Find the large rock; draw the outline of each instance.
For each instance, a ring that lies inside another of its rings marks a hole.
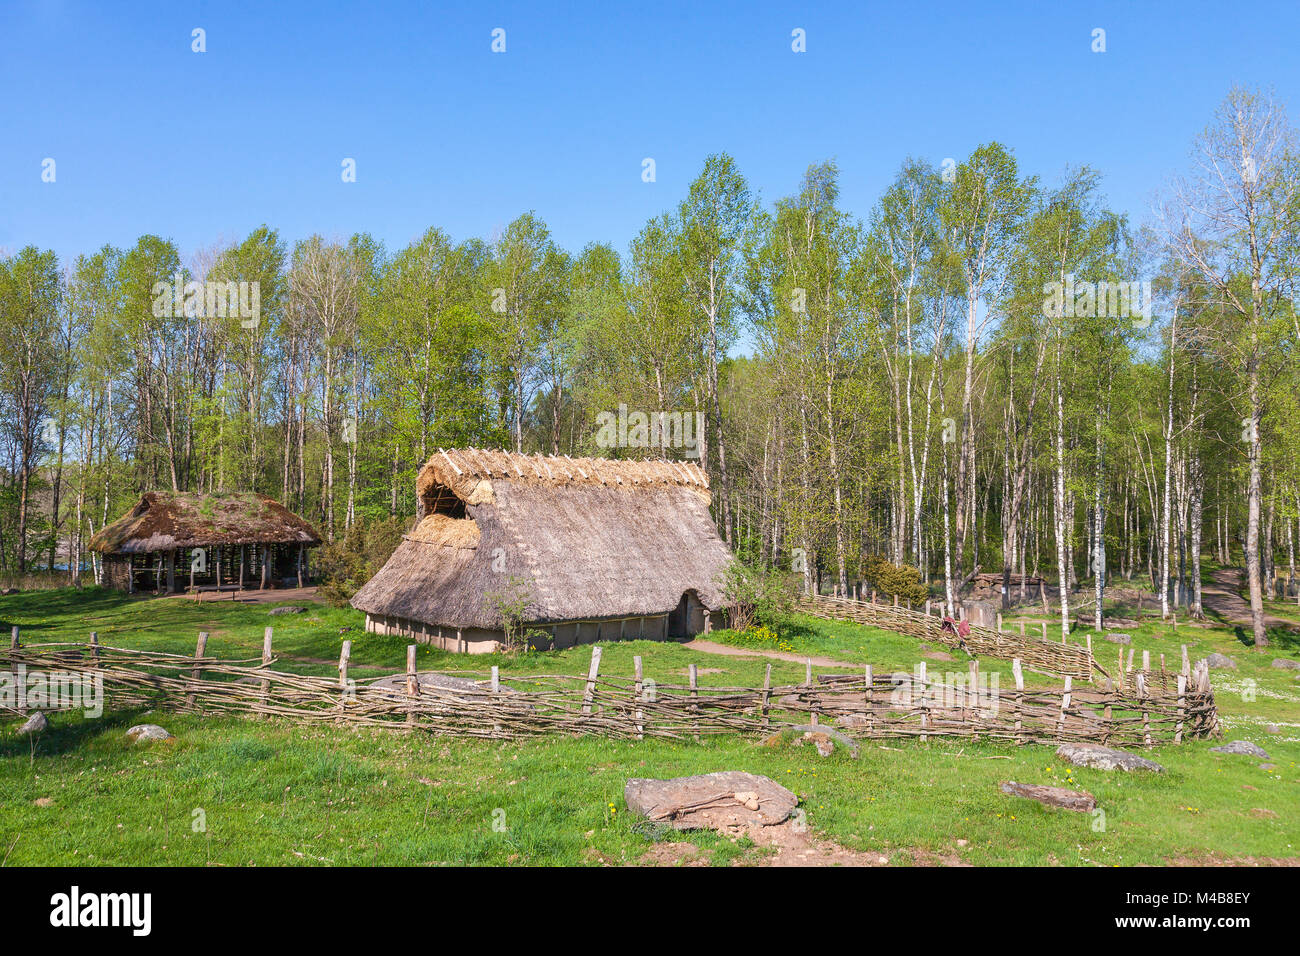
[[[1213,669],[1237,669],[1237,664],[1235,660],[1222,654],[1216,652],[1209,655],[1206,659],[1208,666]]]
[[[49,726],[48,720],[44,713],[37,711],[32,714],[19,729],[17,733],[24,734],[38,734],[47,730]]]
[[[1086,743],[1066,743],[1057,748],[1056,754],[1059,758],[1075,765],[1104,770],[1122,770],[1126,771],[1145,770],[1156,772],[1163,772],[1164,768],[1156,762],[1129,752]]]
[[[472,679],[429,672],[418,672],[416,676],[421,693],[443,692],[474,691],[485,690],[485,686]],[[394,674],[374,681],[368,685],[373,688],[399,691],[405,694],[407,686],[407,674]]]
[[[280,606],[272,609],[267,613],[272,616],[296,614],[305,612],[306,608],[301,606]]]
[[[1106,641],[1118,644],[1129,645],[1132,643],[1131,635],[1124,633],[1112,633],[1104,636]]]
[[[1096,798],[1086,791],[1077,791],[1054,787],[1022,784],[1009,780],[1000,785],[1001,791],[1006,794],[1033,800],[1045,805],[1080,812],[1089,812],[1096,808]]]
[[[768,826],[779,824],[788,819],[798,802],[796,795],[767,777],[738,771],[724,771],[663,780],[640,778],[629,779],[625,788],[625,799],[630,810],[654,822],[665,822],[680,830],[705,828],[722,829],[753,824]]]
[[[1272,661],[1271,666],[1278,669],[1295,670],[1300,670],[1300,661],[1287,659],[1277,658]]]
[[[126,733],[127,740],[132,743],[166,741],[174,739],[170,733],[159,725],[151,724],[143,724],[130,727]]]
[[[1224,745],[1210,748],[1210,752],[1246,755],[1266,760],[1269,758],[1269,754],[1259,746],[1251,742],[1242,740],[1236,740]]]

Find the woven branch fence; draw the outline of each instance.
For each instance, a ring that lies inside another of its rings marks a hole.
[[[97,643],[32,645],[0,652],[0,670],[55,673],[102,681],[106,702],[115,707],[158,707],[180,712],[290,719],[299,722],[413,730],[458,737],[513,739],[552,734],[690,740],[712,735],[761,736],[822,723],[854,738],[987,738],[1020,744],[1086,741],[1122,747],[1142,747],[1217,734],[1218,718],[1205,666],[1179,676],[1173,693],[1150,685],[1140,673],[1131,692],[1110,685],[1075,691],[1068,676],[1060,689],[1024,689],[1020,661],[1013,662],[1014,688],[999,688],[999,674],[980,674],[978,661],[969,662],[969,675],[949,675],[949,683],[930,679],[921,663],[913,674],[874,675],[870,664],[859,674],[813,675],[810,661],[803,684],[772,686],[770,664],[763,688],[700,686],[694,664],[687,685],[667,684],[644,678],[639,656],[630,679],[600,674],[601,648],[594,646],[588,675],[533,675],[503,679],[495,666],[490,680],[435,687],[415,669],[415,644],[408,649],[407,671],[383,687],[347,678],[351,642],[345,642],[336,679],[273,670],[269,628],[261,660],[222,660],[206,655],[206,635],[200,635],[195,656],[107,647]]]
[[[796,606],[803,612],[826,619],[845,620],[898,632],[925,641],[940,643],[950,647],[963,647],[974,656],[985,655],[1007,660],[1019,659],[1025,669],[1057,676],[1091,680],[1095,669],[1106,676],[1106,671],[1098,665],[1088,647],[1067,643],[1058,643],[1031,636],[971,625],[969,634],[963,639],[942,627],[942,617],[902,607],[821,595],[801,599]]]

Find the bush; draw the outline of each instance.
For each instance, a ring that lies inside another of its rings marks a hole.
[[[789,613],[793,604],[793,598],[782,576],[778,572],[746,564],[734,559],[723,573],[720,583],[729,605],[731,627],[738,631],[746,631],[756,623],[773,624]]]
[[[888,597],[897,596],[901,604],[921,605],[929,596],[929,591],[923,582],[920,571],[913,566],[893,564],[877,556],[868,556],[863,563],[864,577],[875,590]]]
[[[393,554],[406,531],[407,521],[399,517],[388,517],[369,521],[358,520],[344,537],[327,544],[320,549],[318,560],[320,582],[319,593],[332,605],[338,607],[346,606],[356,592],[378,572]]]

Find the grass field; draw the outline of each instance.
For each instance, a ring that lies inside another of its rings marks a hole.
[[[1269,770],[1251,757],[1210,753],[1211,741],[1159,748],[1148,754],[1168,768],[1164,775],[1113,773],[1069,767],[1050,748],[961,743],[868,742],[857,760],[840,751],[822,759],[810,748],[728,739],[689,743],[554,739],[512,743],[452,740],[371,730],[305,728],[285,723],[109,710],[98,720],[60,713],[36,740],[15,734],[17,719],[0,720],[0,857],[5,865],[64,864],[256,865],[435,864],[584,864],[692,861],[718,865],[766,862],[775,850],[714,834],[662,836],[630,819],[621,794],[629,776],[665,777],[732,768],[765,774],[796,791],[814,837],[893,865],[940,863],[1086,865],[1300,861],[1300,680],[1268,664],[1275,657],[1300,657],[1295,643],[1280,643],[1261,656],[1245,645],[1239,629],[1144,624],[1127,630],[1135,645],[1177,665],[1184,642],[1195,659],[1215,650],[1237,659],[1238,670],[1211,672],[1228,739],[1250,739],[1270,751]],[[404,668],[405,641],[364,634],[357,613],[312,605],[305,614],[268,617],[269,606],[130,598],[107,591],[65,589],[0,596],[0,623],[20,625],[26,642],[82,640],[94,629],[104,644],[191,653],[198,630],[210,631],[209,653],[223,657],[259,657],[263,626],[274,625],[278,668],[331,675],[342,639],[353,639],[353,676],[375,676]],[[906,637],[854,625],[797,617],[778,638],[799,653],[905,671],[922,659],[920,645]],[[676,683],[695,662],[706,685],[760,684],[767,659],[706,654],[674,643],[607,643],[601,672],[631,675],[633,654],[643,655],[647,677]],[[494,663],[505,673],[584,673],[590,649],[470,658],[421,648],[419,668],[482,674]],[[1006,780],[1083,788],[1095,794],[1105,818],[1053,810],[1000,794],[997,783]],[[123,739],[126,727],[145,720],[163,724],[177,736],[170,744],[134,748]],[[776,682],[801,681],[803,664],[772,660]],[[1095,643],[1102,664],[1115,646]],[[984,670],[1010,668],[985,659]],[[723,642],[744,640],[720,631]]]

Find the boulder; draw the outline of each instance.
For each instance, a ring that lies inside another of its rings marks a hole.
[[[767,777],[738,771],[723,771],[666,780],[639,778],[627,780],[625,798],[629,809],[653,822],[665,822],[680,830],[707,828],[720,829],[750,825],[770,826],[780,824],[789,818],[798,802],[796,795]]]
[[[126,736],[129,742],[134,743],[160,741],[168,741],[174,739],[172,734],[160,726],[153,724],[134,725],[126,731]]]
[[[1080,812],[1089,812],[1096,808],[1096,797],[1085,791],[1077,791],[1054,787],[1022,784],[1011,780],[1000,784],[1001,791],[1006,794],[1033,800],[1045,805]]]
[[[421,693],[468,691],[477,691],[486,689],[473,679],[446,675],[430,672],[418,672],[416,676]],[[403,674],[394,674],[374,681],[368,686],[379,689],[395,690],[405,693],[407,686],[407,676]]]
[[[301,606],[280,606],[272,609],[267,613],[272,616],[285,615],[292,614],[296,614],[305,612],[306,608]]]
[[[1226,656],[1216,652],[1211,654],[1205,659],[1209,667],[1213,669],[1237,669],[1237,664],[1235,660]]]
[[[1224,745],[1210,748],[1210,752],[1246,755],[1266,760],[1270,757],[1268,753],[1252,742],[1241,740],[1236,740]]]
[[[49,722],[44,713],[37,711],[30,715],[23,725],[18,729],[18,733],[23,734],[38,734],[46,731],[49,727]]]
[[[1300,671],[1300,661],[1280,658],[1275,658],[1270,665],[1274,668],[1289,670],[1296,670]]]
[[[1112,643],[1127,645],[1131,645],[1132,641],[1130,634],[1121,633],[1105,634],[1105,640]]]
[[[1059,758],[1075,765],[1104,770],[1122,770],[1126,771],[1145,770],[1156,772],[1163,772],[1164,768],[1156,762],[1129,752],[1086,743],[1069,743],[1061,745],[1055,753]]]

